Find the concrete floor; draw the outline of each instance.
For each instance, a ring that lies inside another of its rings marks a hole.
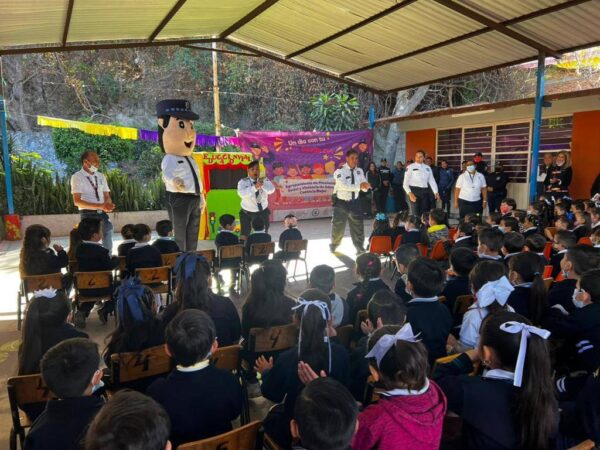
[[[19,283],[18,265],[21,242],[13,242],[1,241],[0,246],[0,284],[4,293],[3,299],[0,303],[0,448],[7,444],[11,425],[10,412],[6,390],[6,380],[17,373],[17,353],[21,333],[17,331],[16,318],[16,299]],[[356,255],[347,231],[336,255],[329,253],[330,219],[317,219],[302,221],[299,226],[304,238],[309,240],[308,253],[308,271],[318,264],[328,264],[336,270],[336,291],[344,298],[357,280],[354,274],[354,261]],[[91,316],[87,324],[86,333],[103,348],[105,338],[111,330],[112,320],[106,325],[102,325],[96,316]],[[296,280],[290,278],[287,289],[289,296],[298,296],[307,286],[303,266],[299,265]],[[262,420],[271,404],[266,399],[252,399],[251,410],[252,419]],[[272,224],[270,232],[276,242],[283,228],[282,224]],[[244,301],[244,293],[241,298],[235,294],[232,298],[239,311]],[[212,241],[200,241],[199,249],[214,248]],[[391,270],[385,269],[382,279],[391,285]],[[58,243],[67,248],[68,238],[53,238],[53,243]],[[365,235],[369,235],[371,227],[370,222],[365,222]],[[115,249],[122,239],[118,234],[114,236]]]

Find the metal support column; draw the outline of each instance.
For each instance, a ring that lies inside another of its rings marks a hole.
[[[8,146],[7,121],[6,118],[5,101],[1,95],[0,97],[0,123],[2,142],[5,175],[6,193],[7,198],[8,214],[14,214],[13,188],[12,179],[11,164]]]
[[[545,62],[545,53],[540,52],[538,56],[536,93],[535,100],[535,107],[532,137],[531,160],[529,182],[529,197],[531,203],[537,201],[537,181],[539,154],[541,133],[542,110],[544,103]]]

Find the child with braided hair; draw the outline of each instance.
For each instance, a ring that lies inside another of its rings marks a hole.
[[[381,263],[379,257],[372,253],[364,253],[356,258],[356,274],[362,281],[355,284],[355,287],[348,293],[347,302],[350,312],[351,323],[355,323],[358,310],[366,309],[367,305],[374,293],[382,289],[389,290],[389,288],[385,282],[380,279],[381,267]]]

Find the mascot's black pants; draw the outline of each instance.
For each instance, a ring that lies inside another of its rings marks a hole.
[[[197,249],[201,212],[201,197],[194,194],[179,193],[167,192],[166,195],[169,218],[173,224],[174,237],[177,244],[182,252],[196,251]]]

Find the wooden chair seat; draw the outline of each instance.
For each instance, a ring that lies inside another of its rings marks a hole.
[[[111,387],[118,389],[121,384],[159,375],[165,374],[171,371],[173,367],[172,359],[166,354],[164,346],[161,345],[138,352],[117,353],[110,356],[110,363],[109,370]]]
[[[263,434],[260,421],[255,421],[241,427],[220,435],[213,437],[189,443],[179,445],[177,450],[257,450],[262,449],[263,443]]]
[[[62,273],[55,273],[51,274],[41,275],[24,276],[21,281],[19,292],[17,294],[17,329],[20,330],[21,328],[23,312],[22,313],[23,300],[24,298],[26,304],[29,302],[31,294],[38,290],[52,288],[59,290],[63,289],[63,277]]]
[[[474,295],[462,295],[457,297],[455,303],[453,312],[455,316],[460,316],[464,315],[469,308],[475,301]]]
[[[274,352],[286,350],[296,345],[298,338],[298,327],[292,323],[288,325],[265,328],[252,328],[249,333],[248,344],[248,350],[253,353],[257,353]]]
[[[239,370],[240,366],[240,355],[241,347],[238,345],[230,345],[232,346],[220,347],[211,355],[210,360],[211,364],[220,369],[230,371],[235,371]]]
[[[249,256],[252,258],[261,258],[268,257],[275,252],[275,242],[268,242],[266,243],[259,243],[251,244],[250,249]]]
[[[108,289],[113,287],[113,271],[98,271],[96,272],[76,272],[74,276],[75,300],[79,303],[84,303],[95,302],[105,300],[110,300],[112,297],[112,292],[107,294],[99,295],[94,293],[86,295],[86,291],[101,289]]]
[[[197,255],[202,256],[208,261],[209,265],[213,265],[215,259],[216,253],[214,249],[205,249],[203,250],[197,250],[196,253]]]
[[[174,268],[177,258],[181,255],[180,251],[179,253],[161,254],[162,261],[162,265],[170,267],[172,269]]]
[[[19,439],[21,448],[23,448],[25,436],[25,429],[31,426],[32,422],[25,412],[22,411],[23,406],[30,404],[46,402],[56,396],[48,389],[40,374],[29,375],[12,377],[7,380],[7,389],[12,421],[12,427],[10,433],[9,445],[11,450],[17,448],[17,436]]]

